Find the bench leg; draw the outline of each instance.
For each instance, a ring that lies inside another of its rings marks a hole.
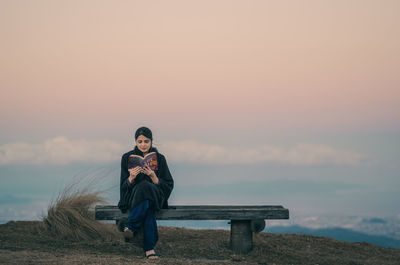
[[[249,220],[231,220],[231,226],[230,245],[231,249],[235,252],[241,254],[246,254],[252,250],[253,246],[253,240],[252,236],[253,236],[251,229],[251,221]]]

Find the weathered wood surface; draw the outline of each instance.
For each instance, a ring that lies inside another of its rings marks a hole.
[[[244,220],[267,219],[289,219],[289,210],[281,206],[267,206],[263,205],[259,206],[244,206],[196,205],[190,206],[170,206],[169,209],[163,209],[156,213],[157,220]],[[95,208],[95,216],[96,220],[115,220],[128,215],[122,213],[117,206],[103,205],[97,205]]]
[[[249,252],[253,249],[253,234],[251,230],[250,220],[232,220],[231,223],[230,246],[231,249],[235,252],[239,254],[245,254]]]

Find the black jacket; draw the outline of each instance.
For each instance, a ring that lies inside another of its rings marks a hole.
[[[168,167],[165,157],[158,152],[156,148],[151,148],[149,152],[157,152],[157,163],[158,168],[155,172],[159,180],[159,184],[154,184],[149,177],[143,173],[138,174],[132,184],[128,182],[129,174],[127,165],[128,157],[133,154],[143,156],[143,154],[136,146],[135,149],[128,152],[123,155],[121,161],[120,193],[120,200],[117,206],[124,212],[134,207],[141,202],[146,199],[150,201],[150,207],[156,210],[163,208],[168,208],[168,204],[167,201],[171,193],[174,186],[174,182]]]

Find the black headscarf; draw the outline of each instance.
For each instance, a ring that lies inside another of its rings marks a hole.
[[[137,138],[141,135],[146,136],[144,137],[151,139],[149,140],[153,140],[152,133],[152,132],[149,128],[145,127],[141,127],[137,129],[135,133],[135,140],[137,140]]]

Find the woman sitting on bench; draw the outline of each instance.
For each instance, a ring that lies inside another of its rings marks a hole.
[[[168,199],[174,186],[174,182],[167,165],[165,157],[156,150],[152,145],[153,140],[151,130],[146,127],[140,127],[135,134],[135,139],[136,145],[134,149],[124,154],[121,160],[120,197],[118,205],[122,212],[129,211],[129,216],[124,231],[125,237],[132,238],[136,235],[140,229],[143,229],[143,247],[146,257],[152,259],[159,258],[155,253],[154,248],[158,240],[158,235],[155,211],[164,208],[168,208]]]

